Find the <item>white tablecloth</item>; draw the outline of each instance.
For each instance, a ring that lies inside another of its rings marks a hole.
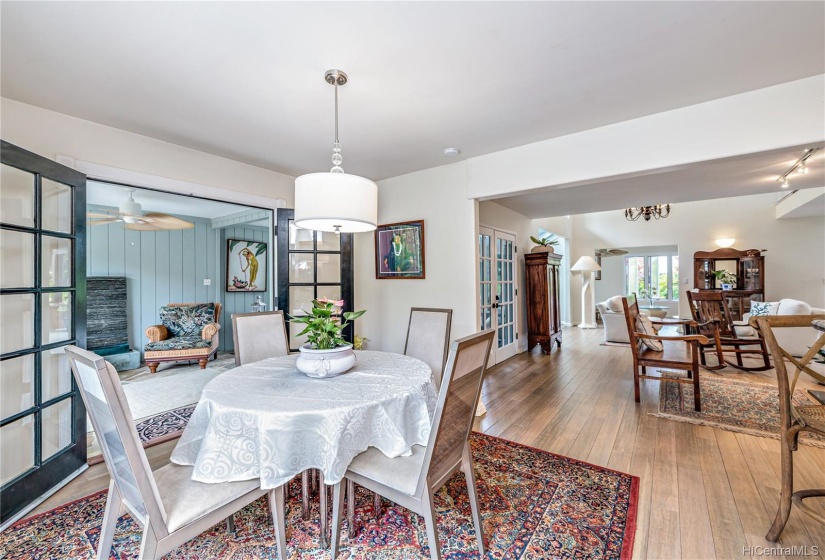
[[[342,375],[327,379],[310,379],[295,368],[296,355],[268,359],[236,368],[218,376],[206,385],[200,400],[171,457],[174,463],[194,466],[192,480],[208,483],[259,479],[264,489],[277,487],[308,468],[321,468],[327,484],[339,483],[353,457],[373,445],[390,457],[409,455],[412,446],[427,444],[437,396],[430,369],[423,361],[392,353],[359,351],[355,368]]]

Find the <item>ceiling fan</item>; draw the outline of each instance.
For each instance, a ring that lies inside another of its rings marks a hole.
[[[122,222],[124,229],[146,231],[180,230],[193,228],[195,224],[164,213],[152,212],[143,213],[141,205],[134,200],[133,195],[135,189],[128,189],[128,199],[122,202],[117,211],[110,211],[106,210],[101,213],[91,212],[87,214],[88,224],[92,226]]]
[[[623,255],[628,253],[628,251],[620,249],[608,249],[596,249],[596,256],[604,257],[617,256]]]

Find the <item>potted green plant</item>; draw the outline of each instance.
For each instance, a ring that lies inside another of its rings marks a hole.
[[[362,316],[367,310],[340,313],[344,300],[333,301],[323,297],[312,301],[313,306],[310,312],[305,315],[295,316],[290,315],[290,322],[307,325],[297,336],[307,335],[308,342],[300,347],[300,354],[296,362],[296,367],[308,376],[317,378],[330,377],[346,372],[354,366],[356,359],[352,346],[343,339],[342,330],[352,321]]]
[[[737,275],[730,272],[726,270],[718,270],[713,272],[717,283],[720,284],[721,289],[727,291],[734,289],[737,283]]]
[[[536,245],[531,249],[531,253],[554,253],[554,246],[558,244],[558,240],[551,240],[548,238],[538,238],[534,236],[529,237]]]

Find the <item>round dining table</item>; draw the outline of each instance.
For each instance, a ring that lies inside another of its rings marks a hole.
[[[234,368],[216,377],[207,384],[189,422],[171,456],[172,463],[194,466],[192,480],[213,483],[259,479],[263,490],[280,486],[307,469],[319,469],[327,485],[340,482],[353,458],[372,445],[390,457],[410,455],[412,445],[427,445],[438,393],[430,368],[422,361],[398,354],[370,351],[356,351],[356,365],[344,374],[329,378],[310,378],[295,367],[296,355],[271,358]]]

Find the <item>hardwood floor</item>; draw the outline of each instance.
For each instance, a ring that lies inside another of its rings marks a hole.
[[[489,412],[475,423],[479,431],[640,476],[640,490],[634,558],[667,559],[743,558],[746,547],[777,548],[763,538],[776,512],[779,493],[779,441],[657,418],[660,382],[642,381],[642,404],[634,403],[630,351],[627,347],[600,346],[604,331],[565,328],[563,347],[549,355],[521,354],[491,369],[486,376],[482,397]],[[780,543],[784,547],[819,546],[819,556],[825,554],[825,527],[794,510]],[[35,510],[40,512],[107,487],[109,478],[103,465],[94,466]],[[795,480],[798,488],[825,485],[825,450],[801,445],[795,455]],[[146,450],[153,469],[165,464],[176,442],[172,441]],[[755,382],[772,383],[773,371],[756,374],[736,374]],[[825,514],[825,500],[816,505]],[[788,551],[784,558],[802,558]]]

